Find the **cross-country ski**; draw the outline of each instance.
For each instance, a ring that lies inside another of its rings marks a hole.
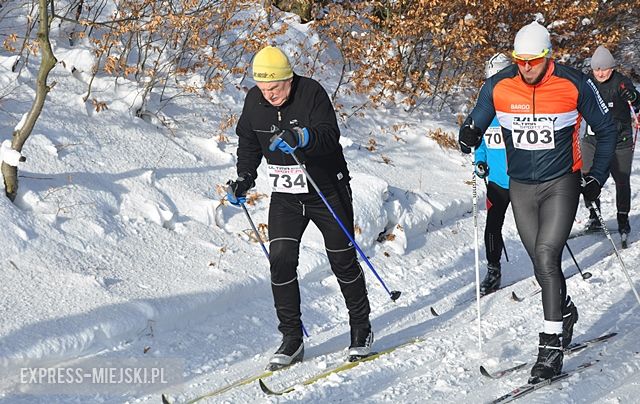
[[[580,351],[595,344],[603,342],[615,336],[618,333],[609,333],[604,335],[579,342],[573,342],[563,350],[564,354],[567,355]],[[480,371],[483,376],[493,379],[497,379],[512,373],[521,369],[529,364],[525,362],[501,370],[490,372],[482,365],[480,367]]]
[[[598,364],[598,359],[593,361],[586,362],[573,369],[563,372],[548,379],[545,379],[538,382],[525,384],[516,388],[502,396],[489,402],[489,404],[507,403],[520,398],[537,390],[551,385],[559,381],[569,378],[574,375],[594,366]]]

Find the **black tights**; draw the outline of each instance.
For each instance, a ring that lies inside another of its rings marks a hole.
[[[502,234],[502,229],[504,222],[506,212],[510,202],[509,194],[509,190],[501,187],[493,182],[487,182],[487,218],[484,236],[487,262],[495,266],[499,265],[501,256],[504,246]]]
[[[564,276],[561,269],[561,262],[562,252],[572,227],[577,209],[580,195],[580,173],[576,172],[539,184],[526,184],[510,179],[510,194],[516,225],[521,239],[528,254],[532,261],[536,278],[542,289],[542,300],[545,321],[563,321],[562,310],[565,303],[566,295],[566,285]]]

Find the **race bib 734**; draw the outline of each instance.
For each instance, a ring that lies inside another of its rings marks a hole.
[[[308,193],[308,182],[304,172],[299,166],[283,166],[268,164],[267,166],[267,170],[273,192],[289,193],[293,194]]]

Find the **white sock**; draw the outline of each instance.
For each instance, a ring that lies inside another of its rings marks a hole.
[[[544,320],[544,323],[543,332],[547,334],[559,334],[561,335],[563,331],[562,326],[563,328],[563,322],[561,321],[552,321]]]

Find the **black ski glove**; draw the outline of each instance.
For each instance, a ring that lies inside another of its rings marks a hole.
[[[581,187],[582,185],[582,193],[587,204],[591,205],[591,202],[595,202],[599,198],[601,191],[601,185],[592,175],[587,175],[582,178]]]
[[[466,123],[462,126],[459,132],[459,139],[458,139],[461,151],[466,154],[471,153],[472,149],[480,145],[482,139],[482,135],[481,130],[473,125],[473,121],[469,118]]]
[[[486,162],[482,161],[476,163],[475,174],[481,179],[485,179],[489,174],[489,167]]]
[[[637,101],[638,95],[637,91],[634,90],[623,86],[621,86],[620,89],[619,93],[620,97],[629,102],[633,104]]]
[[[246,202],[246,195],[248,190],[255,186],[255,182],[253,176],[248,173],[244,173],[239,175],[235,181],[229,180],[227,183],[227,200],[232,204],[236,206],[240,206]]]

